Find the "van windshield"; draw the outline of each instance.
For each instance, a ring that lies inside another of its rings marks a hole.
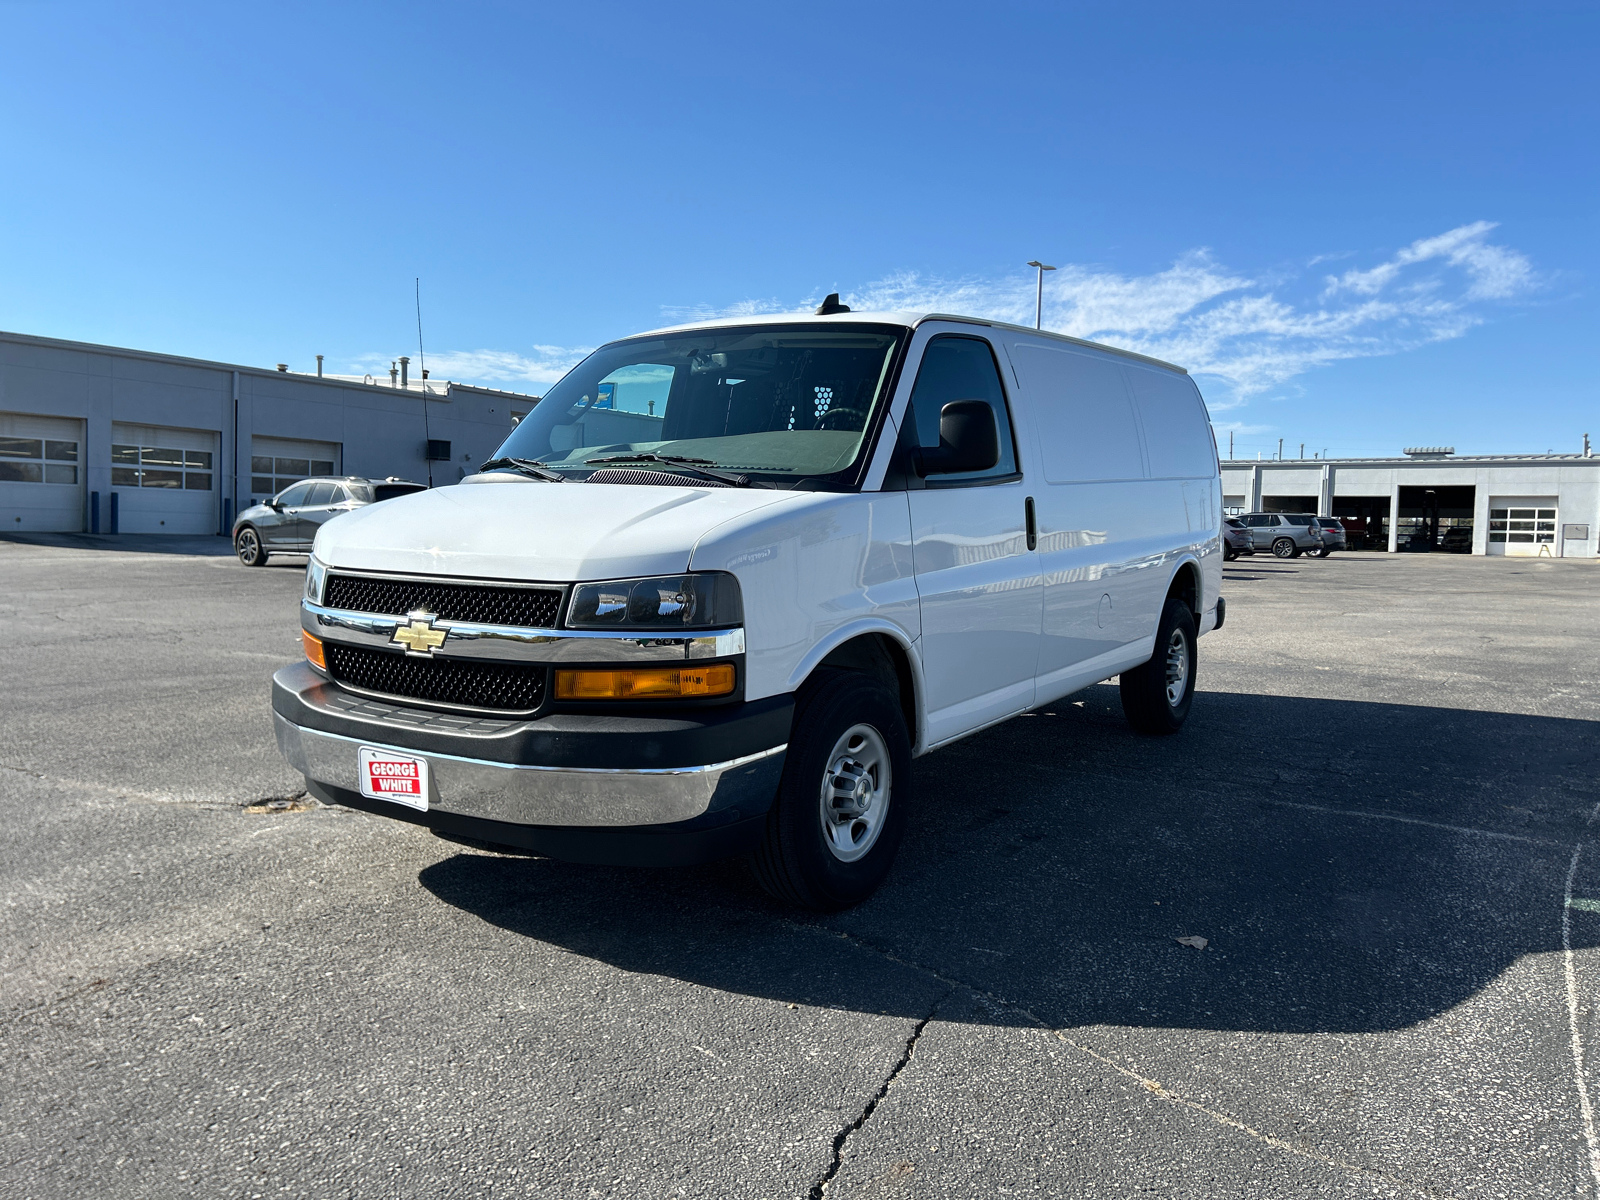
[[[852,483],[880,409],[896,354],[907,330],[891,326],[833,324],[723,328],[625,340],[599,348],[558,382],[516,427],[495,456],[537,461],[556,471],[589,474],[608,465],[596,460],[646,454],[687,458],[702,466],[737,470],[782,485],[818,477],[843,485]]]

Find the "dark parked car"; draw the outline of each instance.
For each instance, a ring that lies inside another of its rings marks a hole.
[[[309,553],[320,525],[336,516],[365,505],[424,490],[426,486],[391,477],[379,481],[360,477],[318,477],[297,482],[261,504],[243,510],[233,525],[233,540],[239,560],[246,566],[263,566],[272,553]]]
[[[1253,555],[1254,551],[1249,533],[1244,524],[1239,518],[1226,517],[1222,526],[1224,561],[1232,561],[1242,555]]]
[[[1315,519],[1323,539],[1323,547],[1317,552],[1319,557],[1326,557],[1335,550],[1346,550],[1348,546],[1347,536],[1343,524],[1337,517],[1319,516]]]

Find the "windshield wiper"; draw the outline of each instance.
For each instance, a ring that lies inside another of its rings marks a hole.
[[[713,460],[674,455],[666,455],[649,452],[640,452],[587,459],[585,464],[606,464],[640,462],[657,462],[676,466],[702,478],[724,482],[736,487],[748,487],[752,481],[748,475],[716,468]]]
[[[512,457],[496,457],[481,463],[478,471],[482,472],[502,468],[510,468],[529,476],[556,483],[566,483],[566,477],[546,468],[545,464],[537,460]]]

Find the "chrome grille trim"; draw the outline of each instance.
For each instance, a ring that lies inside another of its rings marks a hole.
[[[447,635],[435,656],[484,659],[512,663],[666,663],[737,656],[745,652],[744,628],[678,633],[649,633],[626,636],[608,632],[526,628],[437,620],[432,624]],[[408,623],[406,616],[363,613],[327,607],[302,599],[302,628],[321,640],[370,648],[393,649],[395,629]]]

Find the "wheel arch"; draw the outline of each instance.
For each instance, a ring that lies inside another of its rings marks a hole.
[[[1180,599],[1188,606],[1198,626],[1203,614],[1202,604],[1204,600],[1199,562],[1191,556],[1186,556],[1173,571],[1164,599]]]
[[[925,684],[922,677],[920,660],[904,631],[895,625],[880,621],[857,621],[836,629],[805,656],[790,677],[791,690],[799,690],[817,669],[826,668],[861,671],[878,677],[897,694],[911,740],[913,754],[919,753],[924,741],[924,706]]]

